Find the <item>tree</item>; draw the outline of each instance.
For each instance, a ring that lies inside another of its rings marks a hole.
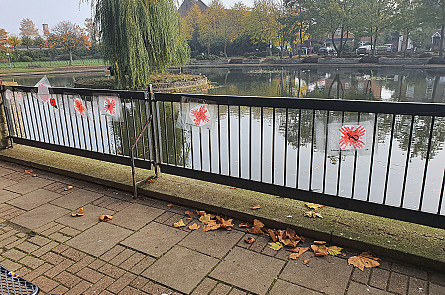
[[[28,18],[24,19],[20,22],[20,28],[19,28],[21,37],[22,36],[26,36],[30,38],[32,38],[39,35],[38,33],[38,29],[36,28],[35,27],[35,23],[34,25],[33,21]]]
[[[33,43],[33,39],[29,36],[25,35],[21,37],[21,44],[27,47],[28,50],[30,45],[31,46],[32,46],[34,42]]]
[[[92,18],[86,18],[84,24],[87,32],[90,38],[91,43],[94,44],[98,41],[98,31],[97,31]]]
[[[313,18],[311,13],[311,9],[312,5],[310,0],[285,0],[285,4],[289,9],[289,13],[285,20],[287,26],[290,26],[290,35],[294,38],[294,34],[298,35],[299,44],[300,48],[299,53],[299,57],[301,57],[301,48],[304,41],[308,39],[310,34],[308,32],[310,26],[314,23]]]
[[[5,45],[7,44],[8,34],[6,30],[2,29],[0,29],[0,49],[5,49]]]
[[[444,42],[445,20],[445,0],[418,0],[419,10],[419,15],[423,16],[423,21],[429,26],[435,29],[435,30],[439,29],[440,35],[439,52],[439,56],[443,58],[443,53],[444,49],[443,46]]]
[[[72,64],[72,54],[73,50],[81,48],[86,48],[88,49],[91,45],[89,38],[85,31],[79,27],[79,26],[68,21],[62,21],[57,24],[52,30],[47,40],[50,47],[59,48],[68,51],[70,59],[70,67]]]
[[[11,36],[7,38],[7,43],[11,46],[12,46],[15,51],[15,49],[16,47],[21,45],[21,39],[20,41],[19,37],[15,36]]]
[[[274,4],[271,0],[259,0],[254,2],[254,6],[248,20],[248,32],[254,42],[258,44],[261,43],[269,43],[269,52],[272,56],[271,46],[277,37],[278,31],[278,23],[277,19],[278,15],[278,11]]]
[[[411,32],[421,27],[421,18],[419,18],[419,7],[418,3],[413,0],[397,0],[397,6],[394,17],[393,24],[393,28],[402,33],[403,37],[403,47],[404,56],[406,56],[406,52],[407,50]]]
[[[34,46],[45,47],[46,43],[46,41],[40,36],[36,37],[33,41],[33,44]]]
[[[179,13],[172,0],[92,0],[93,9],[95,13],[95,22],[99,29],[102,50],[104,58],[112,64],[118,88],[135,88],[146,87],[150,82],[150,73],[156,71],[164,71],[168,66],[185,63],[189,56],[189,48],[184,38],[181,34]]]
[[[225,23],[225,19],[226,11],[222,3],[218,0],[213,0],[209,7],[204,11],[199,19],[199,27],[200,41],[203,45],[207,47],[207,52],[209,56],[210,52],[210,45],[218,40],[224,40],[225,46],[226,49],[226,41],[224,38],[226,34],[227,24]]]

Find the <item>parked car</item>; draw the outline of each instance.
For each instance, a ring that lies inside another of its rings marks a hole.
[[[363,45],[365,46],[361,46],[357,49],[356,50],[356,54],[361,55],[370,54],[371,52],[371,45]]]
[[[326,47],[323,47],[319,48],[319,49],[317,53],[319,55],[335,55],[336,53],[335,49],[334,48]]]

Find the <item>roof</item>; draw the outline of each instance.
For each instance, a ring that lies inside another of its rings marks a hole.
[[[208,8],[206,4],[205,4],[200,0],[184,0],[180,7],[179,8],[179,12],[181,16],[181,17],[185,17],[191,10],[194,5],[198,5],[198,6],[202,12]]]

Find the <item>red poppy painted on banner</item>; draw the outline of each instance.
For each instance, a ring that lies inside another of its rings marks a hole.
[[[50,105],[56,108],[57,108],[57,103],[55,99],[56,98],[51,98],[50,101]]]
[[[104,102],[104,110],[105,112],[110,114],[111,115],[115,115],[116,113],[116,102],[112,99],[106,99]]]
[[[76,111],[82,115],[86,114],[85,113],[85,108],[82,101],[78,99],[75,99],[74,102],[74,106]]]
[[[363,148],[365,145],[364,138],[366,131],[364,127],[360,125],[344,125],[346,126],[342,126],[339,130],[341,134],[341,136],[339,142],[340,147],[342,150],[351,149],[355,149],[355,150]]]
[[[206,106],[204,105],[198,105],[190,110],[189,115],[192,120],[194,125],[199,127],[206,124],[210,121],[210,114]]]

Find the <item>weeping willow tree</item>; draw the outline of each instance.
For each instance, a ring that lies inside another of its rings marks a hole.
[[[145,87],[149,84],[150,72],[163,72],[168,66],[185,64],[189,57],[189,48],[180,30],[180,16],[172,0],[92,0],[92,8],[95,15],[95,23],[100,35],[101,46],[104,58],[110,63],[115,74],[116,88],[140,88]]]

